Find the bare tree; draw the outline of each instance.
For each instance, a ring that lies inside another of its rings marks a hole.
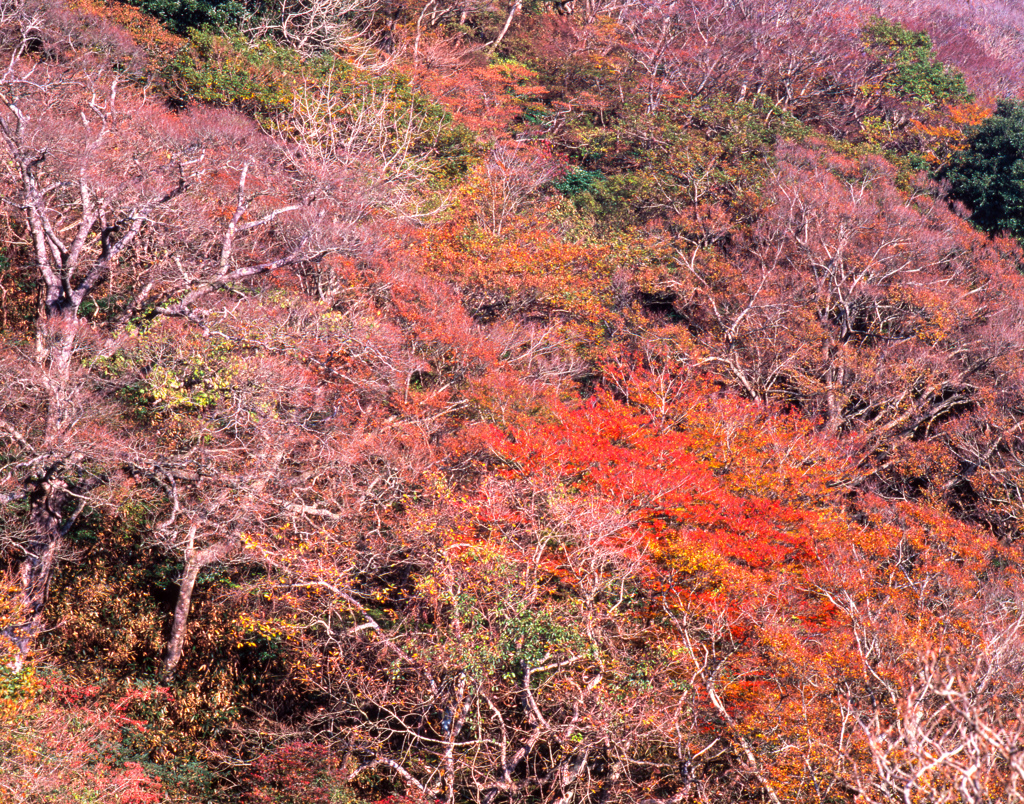
[[[267,178],[282,158],[275,144],[237,116],[200,110],[182,117],[142,98],[84,57],[57,64],[32,57],[26,32],[13,48],[0,77],[0,140],[5,156],[0,195],[13,241],[8,245],[38,286],[38,308],[32,344],[6,341],[2,360],[17,370],[3,377],[0,437],[8,447],[3,468],[3,497],[10,525],[9,545],[18,556],[27,622],[10,632],[31,636],[39,631],[49,580],[71,529],[88,506],[100,504],[135,474],[156,478],[156,460],[140,457],[130,423],[114,413],[94,366],[117,353],[137,315],[179,317],[203,329],[203,301],[270,271],[319,260],[334,247],[329,200],[297,176],[290,182]],[[24,15],[10,19],[24,31],[39,21]]]
[[[499,237],[513,217],[526,207],[537,191],[553,178],[556,172],[554,162],[544,154],[514,143],[503,143],[494,147],[484,162],[482,168],[483,185],[480,200],[476,202],[476,216],[478,224],[485,230]]]
[[[986,622],[970,658],[938,646],[924,655],[906,657],[896,664],[906,672],[894,672],[892,657],[878,655],[880,627],[863,605],[848,596],[836,600],[852,619],[858,638],[858,650],[867,675],[880,681],[883,694],[869,698],[848,696],[844,707],[857,727],[870,763],[852,763],[859,795],[866,802],[927,800],[941,803],[974,804],[1024,801],[1024,706],[1018,685],[1024,661],[1022,619],[1011,597],[987,605]],[[890,667],[885,680],[878,674],[879,659]]]
[[[300,52],[307,54],[351,47],[362,49],[368,45],[365,27],[372,15],[380,6],[379,0],[277,0],[263,4],[260,12],[254,19],[255,29],[251,33],[258,36],[270,33],[279,37],[286,43]]]

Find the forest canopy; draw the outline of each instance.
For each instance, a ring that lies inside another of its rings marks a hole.
[[[0,802],[108,801],[117,804],[741,804],[1008,803],[1024,801],[1022,526],[1024,519],[1024,108],[1023,11],[999,2],[842,3],[825,0],[501,2],[290,0],[259,4],[189,0],[0,0],[0,739]]]

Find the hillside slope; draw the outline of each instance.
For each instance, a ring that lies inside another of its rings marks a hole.
[[[558,802],[965,802],[1023,801],[1021,522],[1024,511],[1024,231],[1002,231],[959,186],[998,186],[1003,212],[1024,201],[1019,21],[1016,3],[867,5],[783,0],[524,4],[283,0],[262,3],[3,0],[0,5],[3,250],[0,266],[0,802]]]

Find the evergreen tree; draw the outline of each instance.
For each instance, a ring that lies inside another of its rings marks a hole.
[[[995,114],[974,130],[966,149],[956,154],[943,172],[943,177],[950,182],[950,196],[965,203],[972,211],[972,221],[981,229],[991,234],[1006,230],[1020,239],[1024,236],[1024,102],[1004,100],[998,103]]]
[[[246,10],[244,4],[238,0],[131,0],[135,5],[158,18],[174,31],[184,33],[191,29],[198,29],[209,25],[220,27],[237,22]]]

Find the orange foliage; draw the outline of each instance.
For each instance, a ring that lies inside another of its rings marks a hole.
[[[415,85],[447,109],[452,115],[454,120],[479,136],[483,142],[507,134],[512,125],[526,110],[537,106],[537,99],[547,91],[545,87],[537,85],[537,73],[513,61],[488,64],[479,48],[464,46],[435,35],[423,35],[415,63],[404,67]]]
[[[128,39],[133,46],[158,59],[167,59],[185,44],[185,39],[172,33],[155,18],[144,13],[134,6],[117,0],[67,0],[67,7],[83,15],[83,19],[77,24],[86,29],[95,29],[99,36],[106,36],[112,41]]]

